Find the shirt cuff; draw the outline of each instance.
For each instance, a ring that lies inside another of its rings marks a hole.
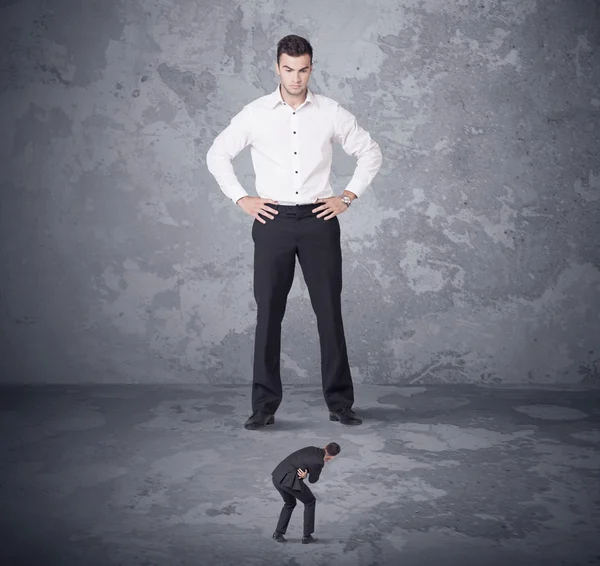
[[[344,189],[355,194],[358,199],[366,189],[368,185],[366,185],[361,181],[357,179],[353,178]]]
[[[230,190],[229,193],[230,197],[234,204],[237,204],[237,201],[242,198],[246,196],[250,196],[248,194],[243,188],[239,187],[240,188],[235,188]]]

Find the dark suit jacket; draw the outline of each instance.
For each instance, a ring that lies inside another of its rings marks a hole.
[[[310,483],[316,483],[324,466],[325,449],[309,446],[298,450],[288,456],[278,464],[272,473],[273,479],[284,486],[297,491],[302,491],[302,480],[297,473],[298,469],[305,470],[309,472],[308,478]]]

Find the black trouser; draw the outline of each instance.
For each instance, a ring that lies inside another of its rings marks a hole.
[[[322,385],[326,403],[331,412],[343,407],[352,407],[354,400],[353,385],[349,365],[341,311],[342,267],[339,219],[335,217],[327,221],[311,211],[320,204],[294,206],[268,205],[280,210],[273,220],[266,218],[266,225],[255,219],[252,229],[252,236],[255,244],[254,263],[254,293],[257,305],[257,321],[255,341],[252,398],[252,409],[275,415],[282,399],[282,388],[280,371],[281,327],[286,308],[288,294],[293,283],[296,255],[300,263],[316,318],[320,342]]]
[[[276,528],[276,532],[282,534],[286,533],[292,513],[296,505],[296,499],[304,503],[304,514],[303,535],[306,536],[310,535],[314,532],[316,499],[310,489],[303,483],[303,491],[295,491],[279,484],[272,477],[274,485],[281,495],[284,501],[284,505],[281,511],[278,523]]]

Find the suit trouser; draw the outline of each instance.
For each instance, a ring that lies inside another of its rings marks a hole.
[[[304,503],[304,514],[303,535],[308,536],[314,532],[316,499],[311,490],[303,483],[303,491],[295,491],[281,485],[272,478],[274,485],[281,495],[284,501],[284,505],[281,511],[278,523],[276,529],[277,533],[285,534],[287,530],[292,513],[296,505],[296,498]]]
[[[252,229],[252,237],[255,245],[254,256],[254,294],[257,305],[252,394],[252,409],[275,415],[282,399],[282,389],[280,369],[281,339],[281,327],[286,308],[287,298],[293,282],[297,255],[301,267],[317,322],[320,343],[322,384],[325,401],[331,412],[343,407],[352,407],[354,400],[353,386],[348,359],[341,309],[342,263],[339,219],[335,217],[326,221],[311,211],[319,204],[293,206],[269,205],[280,210],[273,220],[266,218],[266,225],[255,219]]]

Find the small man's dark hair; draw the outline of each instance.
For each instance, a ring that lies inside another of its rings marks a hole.
[[[309,55],[311,64],[312,64],[313,52],[311,44],[305,39],[296,35],[289,35],[284,37],[278,42],[277,49],[277,64],[279,64],[281,55],[284,53],[292,57],[298,57],[307,54]]]
[[[331,456],[335,456],[339,454],[341,450],[340,445],[334,442],[330,442],[325,448],[327,453]]]

